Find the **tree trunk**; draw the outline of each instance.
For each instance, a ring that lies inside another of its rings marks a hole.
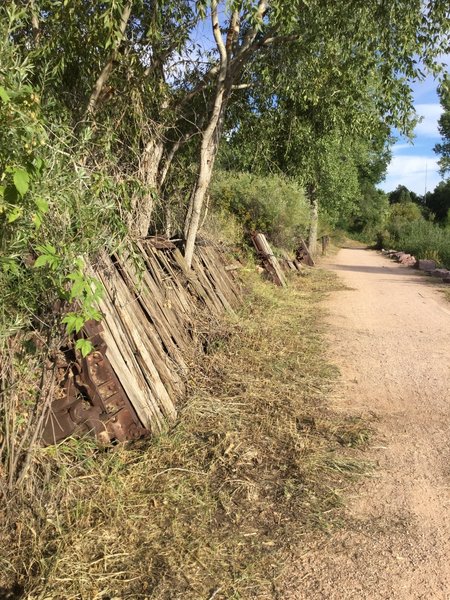
[[[164,144],[160,135],[155,135],[146,145],[141,157],[140,166],[141,179],[145,187],[146,191],[144,197],[137,197],[132,200],[132,208],[128,224],[131,233],[137,237],[141,238],[147,236],[151,222],[155,203],[155,197],[158,191],[159,172],[164,150]]]
[[[314,257],[317,252],[317,239],[318,231],[319,209],[319,205],[315,185],[311,184],[308,188],[308,194],[310,205],[310,228],[308,240],[308,249],[310,254]]]
[[[125,35],[126,28],[131,14],[132,6],[132,2],[130,1],[124,6],[119,27],[119,35],[113,50],[110,55],[100,74],[97,79],[87,105],[86,112],[86,116],[90,115],[91,117],[95,114],[103,88],[110,76],[113,69],[114,61],[116,59],[119,48]]]
[[[206,194],[212,177],[214,163],[217,152],[217,143],[215,139],[217,120],[213,117],[209,125],[214,125],[214,127],[208,127],[203,136],[200,154],[200,166],[196,184],[194,191],[191,197],[188,213],[186,220],[184,233],[185,237],[185,252],[184,256],[188,266],[191,267],[194,252],[195,244],[200,222],[201,212]]]
[[[234,12],[231,21],[226,46],[223,40],[220,28],[218,8],[219,4],[218,0],[211,0],[211,22],[213,35],[220,55],[220,60],[216,90],[209,122],[203,133],[200,152],[200,165],[196,184],[190,201],[184,229],[185,245],[185,252],[184,257],[189,268],[191,267],[193,258],[196,238],[199,227],[202,207],[212,176],[214,164],[217,153],[223,121],[224,111],[231,91],[233,76],[229,71],[233,40],[239,31],[238,24],[238,11]]]

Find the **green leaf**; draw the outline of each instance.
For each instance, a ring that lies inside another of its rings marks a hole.
[[[29,175],[27,171],[23,169],[15,169],[13,177],[14,184],[17,190],[21,195],[21,196],[25,195],[28,190],[29,186]]]
[[[77,316],[75,320],[75,330],[77,334],[80,331],[84,325],[85,321],[83,317],[79,316]]]
[[[66,328],[67,332],[69,335],[75,330],[78,317],[79,316],[75,313],[69,313],[62,319],[62,323],[66,324]]]
[[[93,349],[93,346],[90,340],[84,339],[78,339],[75,345],[75,348],[80,351],[84,359]]]
[[[43,165],[43,161],[40,157],[36,157],[33,163],[33,166],[36,172],[39,173],[41,172]]]
[[[85,283],[82,279],[78,279],[80,280],[75,281],[71,289],[70,295],[70,299],[78,298],[82,296],[84,291]]]
[[[45,199],[41,198],[36,198],[34,201],[36,205],[40,212],[44,214],[48,211],[49,207],[48,203]]]
[[[37,251],[38,251],[43,254],[48,254],[54,256],[56,256],[56,249],[53,245],[49,244],[44,244],[46,245],[40,245],[36,246]]]
[[[8,272],[12,273],[16,276],[19,272],[19,268],[17,263],[13,258],[9,257],[2,259],[0,259],[0,263],[2,267],[3,272],[8,273]]]
[[[0,97],[6,105],[10,100],[10,96],[9,95],[3,86],[0,86]]]
[[[22,216],[22,208],[17,206],[12,209],[12,211],[8,213],[8,223],[12,223]]]
[[[51,263],[54,257],[50,255],[44,254],[37,258],[34,264],[34,267],[37,268],[44,266],[47,264]]]

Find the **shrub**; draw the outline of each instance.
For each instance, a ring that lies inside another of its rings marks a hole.
[[[275,246],[287,248],[294,248],[300,236],[305,236],[309,225],[309,212],[308,203],[301,187],[291,180],[278,176],[256,176],[249,173],[229,172],[219,171],[213,180],[210,191],[214,210],[219,211],[226,211],[236,216],[247,231],[259,230],[267,234]]]
[[[379,247],[399,247],[399,241],[404,231],[411,223],[423,221],[424,220],[420,209],[418,205],[412,202],[402,202],[390,206],[384,228],[377,233],[377,239]]]
[[[445,228],[422,218],[420,208],[413,203],[395,204],[391,207],[390,216],[385,230],[378,234],[379,247],[389,247],[401,250],[413,254],[416,258],[436,260],[440,265],[450,268],[450,227]]]
[[[429,221],[422,220],[409,223],[402,229],[398,237],[398,247],[405,251],[410,253],[419,258],[436,260],[442,266],[450,268],[450,229],[440,227]]]

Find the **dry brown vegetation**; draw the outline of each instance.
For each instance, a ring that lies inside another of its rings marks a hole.
[[[10,499],[1,527],[0,590],[16,590],[17,596],[32,599],[184,599],[277,598],[284,567],[302,550],[302,539],[314,529],[329,530],[339,519],[342,491],[365,467],[359,447],[364,446],[370,433],[362,421],[338,418],[327,410],[324,402],[334,386],[337,372],[325,359],[322,313],[318,301],[338,284],[331,274],[316,269],[292,280],[286,291],[261,282],[249,271],[246,275],[250,291],[240,315],[203,328],[205,354],[191,373],[189,397],[174,428],[158,438],[137,445],[101,450],[89,439],[69,441],[38,451],[35,473],[23,494]]]
[[[449,301],[450,303],[450,289],[442,289],[442,293],[444,294],[445,299]]]

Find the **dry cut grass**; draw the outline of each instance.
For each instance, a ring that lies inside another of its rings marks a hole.
[[[334,385],[337,371],[324,359],[324,328],[319,300],[338,284],[331,274],[316,270],[292,281],[288,289],[280,290],[248,273],[250,292],[241,314],[215,326],[205,339],[206,352],[191,376],[190,393],[176,426],[161,437],[132,446],[101,450],[91,440],[73,440],[39,451],[40,479],[22,495],[11,499],[1,524],[0,587],[29,599],[99,600],[116,599],[227,599],[276,598],[285,567],[302,548],[302,539],[314,529],[328,530],[339,520],[342,491],[364,468],[358,448],[367,442],[368,430],[362,421],[337,419],[324,404]]]
[[[445,288],[441,290],[443,294],[445,299],[450,302],[450,289],[446,288]]]

